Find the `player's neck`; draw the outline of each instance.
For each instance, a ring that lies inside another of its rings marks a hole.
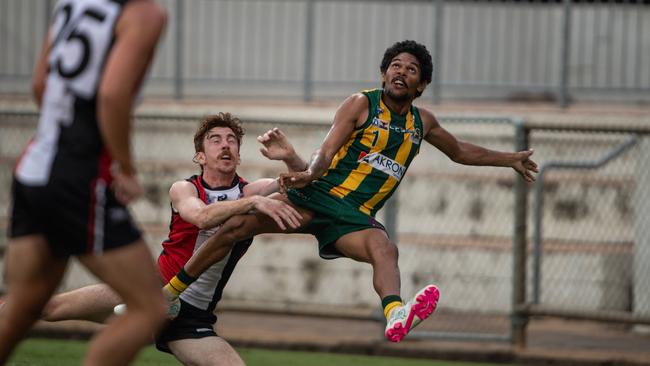
[[[202,176],[205,183],[211,187],[223,187],[231,185],[236,175],[236,171],[228,174],[217,172],[212,172],[208,170],[205,170]]]
[[[409,99],[401,101],[396,100],[391,98],[383,92],[381,97],[385,105],[394,113],[400,115],[404,115],[409,112],[412,105],[413,99]]]

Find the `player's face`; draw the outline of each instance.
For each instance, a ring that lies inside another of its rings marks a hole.
[[[411,100],[415,98],[418,91],[422,92],[426,85],[421,79],[420,65],[416,57],[409,53],[403,52],[392,59],[385,73],[381,74],[384,84],[384,91],[387,96],[397,101]]]
[[[214,170],[220,173],[226,174],[230,174],[235,171],[240,161],[239,148],[239,144],[236,136],[230,128],[224,127],[215,127],[208,131],[205,136],[203,141],[204,147],[203,158],[205,162],[203,163],[204,169]]]

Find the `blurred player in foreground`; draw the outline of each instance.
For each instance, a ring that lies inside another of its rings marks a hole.
[[[300,218],[299,214],[285,203],[264,196],[279,190],[277,179],[261,179],[249,184],[236,174],[236,168],[240,161],[239,149],[244,132],[238,119],[223,113],[205,118],[194,136],[195,152],[194,161],[201,166],[201,174],[174,183],[169,192],[171,203],[171,219],[169,237],[162,244],[163,250],[158,259],[158,266],[161,278],[166,282],[178,272],[196,249],[217,230],[222,222],[235,215],[255,211],[266,215],[280,226],[297,228]],[[180,314],[166,326],[156,340],[158,350],[171,353],[183,364],[203,366],[230,366],[243,365],[243,361],[232,347],[216,334],[213,327],[217,319],[214,312],[226,284],[239,260],[250,246],[253,239],[247,239],[234,244],[232,249],[223,260],[212,265],[180,298]],[[77,319],[104,322],[113,312],[113,307],[123,302],[119,296],[104,284],[97,284],[54,296],[43,310],[42,319],[50,321]],[[264,155],[271,160],[283,160],[290,171],[303,170],[307,163],[297,156],[292,146],[279,129],[273,129],[258,138]],[[124,313],[124,306],[116,307],[118,313]]]
[[[404,304],[400,295],[400,275],[398,265],[398,248],[389,238],[383,226],[373,217],[395,191],[424,140],[430,143],[456,162],[463,164],[511,167],[527,181],[532,182],[538,166],[529,158],[533,150],[510,153],[493,151],[457,139],[441,126],[431,112],[412,104],[431,81],[433,68],[431,56],[424,46],[413,41],[403,41],[395,44],[386,50],[380,66],[383,89],[370,90],[355,94],[346,99],[337,110],[331,129],[305,171],[281,175],[282,184],[288,188],[287,195],[275,194],[273,198],[289,203],[302,215],[299,232],[311,233],[318,239],[321,258],[330,259],[344,256],[373,265],[373,285],[380,298],[387,321],[385,335],[390,341],[399,342],[406,334],[435,310],[439,297],[439,290],[433,285],[428,285],[416,293],[412,299]],[[285,231],[265,215],[249,214],[234,217],[225,222],[220,231],[208,240],[192,257],[185,266],[165,287],[170,296],[181,294],[202,273],[214,263],[223,260],[232,248],[232,243],[262,233],[281,232]]]
[[[74,256],[93,273],[119,293],[132,311],[111,323],[93,338],[83,361],[84,365],[127,365],[162,325],[165,315],[165,302],[158,286],[153,259],[125,206],[140,196],[142,189],[136,177],[129,144],[132,107],[166,22],[166,11],[153,1],[60,0],[55,8],[53,22],[35,66],[33,81],[34,96],[41,112],[37,132],[24,151],[15,168],[12,187],[12,206],[8,249],[5,258],[7,297],[0,323],[0,364],[4,364],[13,350],[36,320],[63,276],[69,257]]]

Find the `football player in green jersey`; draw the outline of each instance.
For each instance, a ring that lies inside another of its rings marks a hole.
[[[299,232],[313,234],[318,240],[321,257],[329,259],[343,256],[371,264],[373,268],[373,285],[381,300],[387,322],[385,337],[391,341],[399,342],[406,334],[435,310],[440,295],[437,286],[427,285],[404,304],[400,296],[400,278],[397,246],[389,238],[383,226],[373,218],[376,213],[394,192],[423,141],[433,145],[455,162],[468,165],[511,167],[528,182],[533,182],[537,166],[530,158],[534,151],[506,152],[493,151],[467,142],[460,141],[441,126],[430,111],[412,105],[413,101],[420,96],[432,79],[432,59],[426,48],[415,41],[403,41],[395,44],[386,50],[381,65],[382,89],[369,90],[349,96],[337,109],[331,129],[303,172],[283,174],[280,178],[287,195],[277,194],[272,197],[291,204],[303,216],[298,230],[282,230],[266,216],[261,214],[240,215],[232,218],[192,256],[185,266],[164,288],[171,295],[177,295],[212,264],[222,259],[229,251],[232,243],[261,233],[280,232]]]

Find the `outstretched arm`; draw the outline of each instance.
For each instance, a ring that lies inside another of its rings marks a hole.
[[[533,153],[532,149],[524,151],[514,152],[503,152],[491,150],[468,142],[461,141],[457,139],[440,125],[431,112],[424,109],[420,109],[425,129],[425,134],[424,139],[447,155],[452,161],[466,165],[498,166],[505,167],[511,167],[518,173],[528,182],[532,182],[536,179],[533,173],[538,172],[538,168],[536,163],[529,158]]]
[[[368,98],[359,92],[347,98],[338,108],[331,128],[320,147],[314,153],[307,169],[303,172],[283,174],[280,178],[280,182],[283,187],[303,187],[322,176],[328,169],[336,153],[350,137],[356,128],[364,122],[368,115]]]
[[[178,181],[173,184],[169,192],[173,207],[177,210],[182,218],[188,222],[193,224],[202,229],[206,229],[215,227],[221,224],[229,218],[238,214],[243,214],[253,210],[257,210],[273,218],[280,228],[286,230],[287,225],[295,229],[299,226],[299,221],[301,217],[296,210],[280,201],[270,199],[266,197],[255,195],[232,201],[221,201],[206,205],[203,201],[198,198],[197,192],[195,187],[192,183],[185,181]]]

